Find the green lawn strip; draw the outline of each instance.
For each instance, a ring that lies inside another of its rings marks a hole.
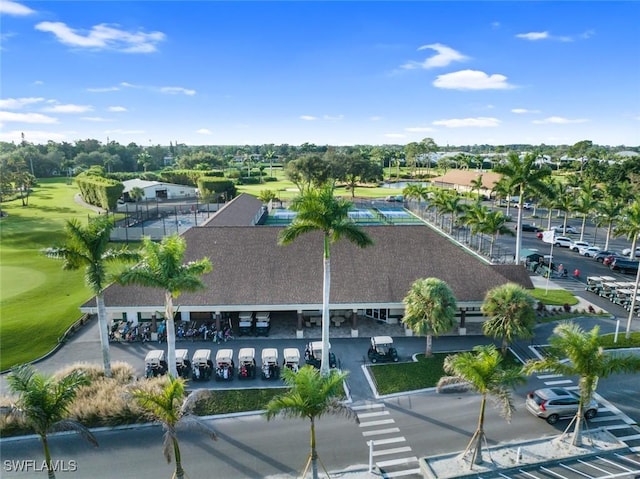
[[[551,289],[547,290],[543,288],[536,288],[527,292],[535,299],[542,302],[546,305],[554,305],[561,306],[565,304],[572,306],[578,303],[578,299],[570,292],[562,289]]]
[[[265,409],[267,403],[274,397],[286,392],[286,387],[279,388],[255,389],[219,390],[208,390],[205,396],[196,402],[194,409],[194,413],[199,416],[203,416],[254,411]]]
[[[600,336],[600,343],[604,349],[610,349],[629,348],[633,347],[635,348],[640,347],[640,332],[631,332],[629,339],[626,339],[626,335],[625,331],[620,331],[618,335],[617,342],[614,342],[615,334],[613,333],[607,334]]]
[[[378,394],[383,395],[398,393],[435,387],[441,377],[445,375],[443,368],[443,364],[446,357],[456,353],[434,353],[431,358],[426,358],[423,353],[416,356],[417,362],[385,364],[370,366],[369,369],[374,378],[376,385]],[[505,358],[504,367],[519,367],[522,365],[512,353],[508,353]]]

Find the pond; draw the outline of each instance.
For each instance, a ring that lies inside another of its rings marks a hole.
[[[390,183],[386,182],[381,185],[382,188],[397,189],[401,190],[405,188],[406,186],[411,185],[416,185],[427,186],[430,184],[426,182],[406,181],[401,181],[399,182],[392,182]]]

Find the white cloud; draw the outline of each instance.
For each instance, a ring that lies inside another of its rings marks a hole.
[[[204,128],[202,128],[197,130],[196,129],[196,133],[204,135],[211,135],[214,133],[208,129]]]
[[[499,119],[490,117],[477,117],[475,118],[468,118],[454,119],[438,120],[433,122],[434,125],[443,126],[449,128],[478,127],[496,127],[501,123]]]
[[[114,121],[113,119],[109,119],[102,117],[81,117],[80,119],[85,121],[94,122],[110,122]]]
[[[128,111],[127,108],[120,106],[111,106],[106,109],[110,112],[124,112]]]
[[[324,115],[323,118],[324,120],[331,121],[338,121],[343,119],[344,117],[344,115],[331,116],[329,115]]]
[[[44,108],[43,111],[47,112],[56,113],[83,113],[88,112],[93,110],[93,107],[89,105],[64,104],[63,104],[56,104],[56,105],[49,107]]]
[[[495,74],[489,75],[484,72],[475,70],[463,70],[461,71],[440,75],[432,82],[435,87],[446,89],[467,90],[505,89],[510,89],[515,87],[507,82],[507,77],[500,74]]]
[[[405,128],[405,131],[413,133],[427,132],[431,132],[435,130],[434,129],[430,127],[407,127],[409,128]]]
[[[90,31],[82,31],[71,28],[61,22],[41,22],[34,27],[38,30],[51,33],[62,43],[74,47],[94,49],[103,49],[114,50],[129,53],[148,53],[156,51],[156,44],[165,39],[164,33],[160,32],[145,33],[141,32],[129,32],[119,29],[117,25],[100,24],[93,26]]]
[[[45,115],[38,113],[19,113],[3,111],[0,111],[0,122],[3,123],[7,122],[26,123],[30,123],[51,124],[58,123],[58,119],[56,118]]]
[[[67,139],[67,135],[60,133],[46,131],[28,130],[14,130],[7,132],[0,132],[0,141],[13,142],[21,142],[23,133],[27,141],[37,144],[45,144],[49,141],[55,141],[59,142]]]
[[[120,86],[130,88],[141,88],[137,85],[126,82],[122,82],[121,81]]]
[[[548,31],[543,31],[545,32],[532,32],[516,34],[515,36],[518,38],[534,41],[546,39],[550,38]]]
[[[2,0],[0,3],[0,14],[18,16],[23,16],[30,15],[36,13],[34,10],[19,3],[9,0]]]
[[[0,99],[0,108],[15,110],[20,109],[28,105],[44,101],[44,98],[36,97],[25,97],[21,98],[14,98]]]
[[[309,115],[301,115],[299,118],[306,121],[313,121],[317,120],[317,117]]]
[[[491,26],[493,29],[497,29],[501,27],[501,23],[499,21],[495,21],[491,23]]]
[[[381,116],[372,116],[368,118],[370,119],[368,120],[373,121],[380,121],[384,118]]]
[[[388,133],[383,135],[387,138],[397,139],[401,139],[406,138],[406,136],[405,134],[397,133]]]
[[[418,51],[429,49],[436,51],[437,53],[431,57],[428,58],[422,62],[411,61],[401,66],[404,69],[416,69],[420,68],[424,69],[428,69],[447,66],[455,61],[463,61],[468,58],[455,50],[443,44],[435,43],[437,44],[424,45],[418,48]]]
[[[87,91],[99,93],[104,92],[118,91],[121,89],[115,86],[111,86],[113,87],[101,87],[87,88]]]
[[[540,110],[533,110],[522,108],[515,108],[511,110],[512,113],[517,114],[527,114],[540,113]]]
[[[562,117],[557,116],[553,116],[540,120],[534,120],[533,123],[536,124],[569,124],[584,123],[590,121],[587,119],[570,119]]]
[[[183,88],[184,87],[161,87],[160,92],[167,94],[177,95],[178,94],[183,94],[188,96],[192,96],[196,94],[196,90]]]

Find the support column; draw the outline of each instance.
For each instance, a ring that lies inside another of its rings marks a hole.
[[[302,310],[298,310],[297,313],[297,321],[296,338],[299,339],[303,339],[304,337],[303,322],[303,314]]]
[[[465,307],[466,308],[461,308],[460,313],[460,320],[459,335],[461,336],[465,336],[466,334],[466,324],[465,326],[467,308]]]
[[[220,311],[216,311],[215,314],[215,325],[216,331],[220,331],[221,329],[221,313]]]
[[[353,309],[351,313],[351,337],[356,338],[358,337],[359,333],[358,329],[357,316],[357,309]]]

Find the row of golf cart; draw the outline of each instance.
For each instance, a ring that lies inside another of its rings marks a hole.
[[[253,312],[240,312],[239,317],[238,328],[239,336],[247,335],[264,336],[268,336],[270,329],[270,312],[259,312],[254,314]]]
[[[240,379],[252,379],[257,377],[258,367],[255,357],[255,348],[241,348],[238,353],[238,363],[237,370],[232,349],[221,349],[217,351],[214,362],[211,358],[211,349],[198,349],[189,360],[187,349],[176,349],[176,366],[179,377],[190,378],[195,381],[209,381],[213,375],[216,381],[232,381],[236,375]],[[278,350],[274,348],[264,348],[261,353],[261,364],[259,370],[262,378],[268,380],[280,378],[281,367],[287,367],[295,371],[299,369],[300,354],[297,348],[284,348],[282,366],[278,362]],[[145,360],[145,377],[153,377],[166,374],[169,370],[164,350],[152,350],[147,353]]]

